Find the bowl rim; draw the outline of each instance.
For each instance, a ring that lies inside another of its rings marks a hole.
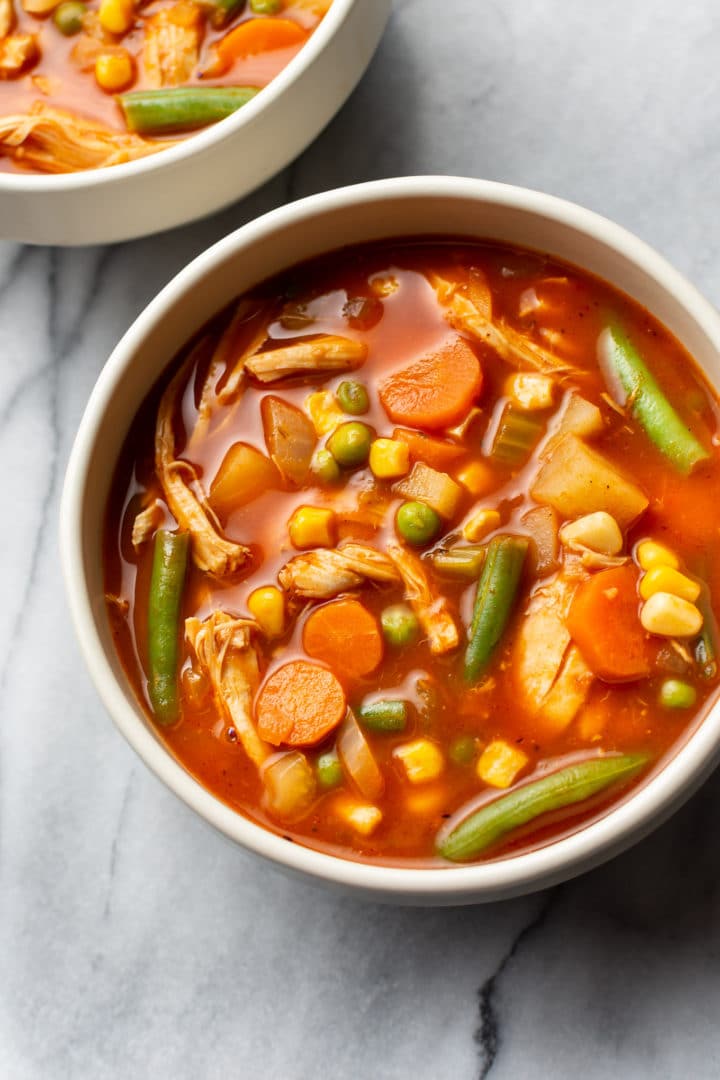
[[[302,875],[373,896],[447,903],[457,900],[488,900],[520,893],[574,876],[629,846],[666,818],[708,775],[720,754],[720,707],[715,706],[656,775],[597,820],[541,848],[485,863],[422,868],[359,862],[291,843],[221,802],[188,773],[156,737],[126,697],[103,648],[84,569],[82,531],[85,480],[107,408],[140,343],[165,316],[165,312],[217,265],[247,246],[313,217],[387,199],[460,198],[511,208],[578,231],[609,249],[649,276],[661,292],[669,293],[720,352],[720,315],[697,289],[655,250],[621,226],[575,203],[544,193],[491,181],[449,176],[415,176],[379,180],[319,193],[275,209],[235,230],[192,260],[150,301],[116,345],[99,376],[82,417],[68,463],[60,510],[61,561],[72,620],[82,653],[98,693],[119,730],[149,768],[183,801],[223,834],[249,850]]]
[[[201,153],[214,144],[224,142],[249,125],[287,91],[314,62],[330,42],[358,0],[332,0],[330,8],[304,45],[282,70],[247,103],[230,115],[178,140],[175,145],[144,157],[110,166],[56,174],[51,174],[15,171],[0,173],[0,192],[24,192],[30,194],[66,192],[121,182],[129,176],[180,164],[185,159]]]

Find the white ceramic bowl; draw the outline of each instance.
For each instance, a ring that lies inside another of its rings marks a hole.
[[[648,246],[602,217],[562,200],[527,190],[470,179],[424,177],[386,180],[316,195],[267,214],[217,243],[183,270],[149,305],[115,348],[91,396],[69,462],[61,510],[62,558],[72,615],[83,653],[98,691],[121,732],[145,762],[181,799],[232,840],[288,869],[376,898],[417,904],[444,904],[486,901],[531,891],[573,876],[605,860],[645,835],[679,806],[711,771],[720,752],[720,704],[714,709],[662,771],[597,822],[543,848],[485,864],[432,869],[391,868],[346,861],[283,840],[231,810],[202,787],[164,748],[134,697],[115,652],[105,612],[101,560],[101,538],[104,509],[113,468],[133,415],[166,364],[199,326],[241,292],[296,262],[347,244],[395,236],[433,234],[491,238],[536,248],[584,267],[629,293],[665,323],[702,365],[715,385],[720,385],[720,317],[695,289]]]
[[[370,62],[389,17],[392,0],[334,0],[325,18],[299,53],[261,93],[231,116],[157,154],[111,168],[56,175],[0,173],[0,238],[37,244],[78,245],[122,241],[168,229],[209,214],[248,194],[291,162],[315,138],[345,102]]]

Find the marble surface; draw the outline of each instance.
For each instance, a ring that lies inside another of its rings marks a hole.
[[[83,669],[68,622],[58,564],[57,513],[64,466],[86,398],[112,345],[158,288],[201,249],[251,217],[300,195],[358,180],[419,172],[450,172],[488,177],[554,191],[612,216],[658,247],[714,301],[720,303],[720,221],[717,201],[720,166],[720,12],[713,0],[522,0],[398,0],[387,35],[366,78],[340,115],[299,161],[252,197],[209,220],[157,237],[111,248],[68,251],[0,245],[0,447],[5,495],[0,560],[0,1076],[9,1080],[104,1078],[295,1080],[517,1078],[708,1078],[720,1076],[720,851],[715,830],[720,813],[720,779],[713,779],[673,820],[640,846],[600,870],[550,892],[495,906],[437,911],[383,908],[356,902],[286,878],[213,835],[145,770],[110,724]]]

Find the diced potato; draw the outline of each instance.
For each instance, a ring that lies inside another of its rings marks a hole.
[[[419,738],[410,742],[402,744],[393,750],[393,756],[400,762],[404,769],[408,780],[414,784],[424,783],[437,779],[441,774],[444,768],[444,759],[441,751],[435,743],[425,738]]]
[[[395,485],[394,490],[408,500],[418,500],[427,504],[445,519],[451,519],[455,513],[462,494],[462,488],[447,474],[434,469],[419,461],[414,464],[412,471],[408,477]]]
[[[265,586],[254,590],[248,598],[248,608],[267,637],[273,638],[283,635],[285,624],[285,601],[283,592],[275,586]]]
[[[262,400],[261,410],[265,440],[271,457],[285,478],[299,486],[305,481],[316,445],[316,435],[312,423],[302,411],[293,405],[275,396],[267,396]]]
[[[509,744],[503,740],[497,739],[488,744],[477,762],[476,771],[479,778],[486,783],[499,788],[506,788],[510,786],[519,772],[527,765],[529,758],[520,749]]]
[[[370,469],[377,478],[384,479],[397,478],[406,475],[409,469],[410,459],[409,445],[401,440],[380,438],[373,441],[371,445],[369,460]]]
[[[703,623],[703,616],[697,607],[688,601],[667,592],[656,592],[645,602],[641,610],[640,619],[643,627],[650,633],[661,636],[682,638],[694,636],[701,631]]]
[[[301,550],[317,547],[334,547],[335,515],[331,509],[308,506],[301,506],[294,511],[288,523],[288,529],[291,541],[295,547]]]
[[[542,576],[557,568],[559,560],[558,525],[558,519],[556,511],[550,506],[536,507],[525,513],[521,519],[533,542],[531,553],[534,575]]]
[[[598,511],[591,514],[585,515],[564,525],[559,533],[560,539],[564,546],[576,551],[585,549],[611,556],[616,556],[623,548],[623,537],[616,520],[609,514],[603,511]]]
[[[477,459],[470,462],[456,473],[456,478],[475,498],[480,497],[488,493],[498,486],[498,481],[496,473],[490,465]]]
[[[275,755],[263,766],[262,775],[264,785],[267,808],[272,815],[286,821],[295,821],[302,817],[309,809],[316,796],[316,779],[314,771],[308,762],[305,754],[299,751],[293,751]]]
[[[229,449],[211,485],[209,501],[213,509],[222,515],[230,513],[235,508],[246,505],[265,491],[280,486],[280,476],[274,464],[262,453],[250,445],[243,443],[235,443]]]
[[[501,518],[499,512],[494,509],[483,508],[476,511],[469,517],[462,527],[462,533],[464,538],[471,542],[476,542],[482,539],[499,526]]]
[[[343,820],[359,834],[363,836],[368,836],[372,834],[382,821],[382,811],[375,805],[361,803],[346,797],[340,797],[335,800],[333,808],[337,816]]]
[[[679,569],[679,561],[675,553],[664,545],[652,540],[642,540],[637,547],[637,559],[643,570],[648,571],[656,566],[666,566],[675,569]]]
[[[679,597],[691,603],[695,603],[700,595],[701,589],[700,584],[672,567],[659,565],[647,571],[641,578],[639,589],[640,594],[643,599],[648,599],[657,592],[666,592]]]
[[[509,396],[516,407],[528,411],[542,410],[550,407],[553,402],[555,390],[555,382],[549,375],[531,372],[518,372],[509,376],[505,385],[505,393]]]
[[[551,455],[554,451],[559,441],[567,434],[572,434],[585,438],[601,433],[604,427],[602,415],[598,407],[588,401],[577,393],[572,393],[564,404],[558,428],[553,436],[544,447],[542,453],[543,459]]]
[[[305,406],[310,416],[317,435],[322,436],[330,433],[347,419],[333,395],[328,391],[318,391],[309,395],[305,400]]]
[[[648,499],[640,488],[625,476],[610,462],[596,451],[586,446],[577,436],[571,434],[563,437],[556,446],[554,452],[541,468],[531,490],[532,497],[538,502],[552,506],[564,517],[572,518],[602,510],[612,515],[617,521],[621,529],[627,528],[648,507]]]

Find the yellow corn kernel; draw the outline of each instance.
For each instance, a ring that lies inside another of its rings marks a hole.
[[[667,592],[656,592],[646,601],[641,610],[640,620],[644,629],[653,634],[668,637],[690,637],[699,633],[703,624],[703,616],[695,605],[686,600]]]
[[[444,759],[442,753],[436,744],[425,738],[419,738],[396,747],[393,751],[393,756],[402,764],[408,780],[415,784],[424,783],[437,779],[443,771],[444,765]]]
[[[248,607],[250,612],[259,625],[264,634],[271,639],[283,635],[285,625],[285,604],[283,591],[274,586],[266,586],[254,590],[248,598]]]
[[[571,549],[588,548],[592,551],[612,556],[617,555],[623,548],[623,537],[617,522],[613,516],[604,511],[598,511],[583,516],[564,525],[559,532],[559,537],[563,545]]]
[[[370,469],[377,478],[398,478],[407,474],[410,466],[409,445],[399,440],[380,438],[373,441],[371,445],[369,460]]]
[[[502,740],[498,739],[487,745],[477,763],[476,770],[478,777],[486,783],[499,788],[506,788],[510,786],[519,772],[524,768],[529,759],[524,752]]]
[[[498,486],[498,481],[495,473],[491,466],[483,462],[475,460],[466,465],[456,474],[456,478],[474,497],[479,497],[488,493]]]
[[[347,419],[332,393],[328,391],[317,391],[309,395],[305,400],[304,404],[318,436],[322,436],[330,433]]]
[[[134,67],[131,55],[123,50],[122,52],[101,54],[97,58],[95,64],[95,77],[98,84],[104,91],[115,93],[127,88],[134,81]]]
[[[296,548],[300,549],[316,547],[332,547],[334,543],[334,532],[335,516],[332,510],[309,506],[301,506],[294,511],[288,523],[288,529],[291,541]]]
[[[100,23],[103,29],[109,33],[120,35],[125,34],[132,26],[134,22],[134,5],[132,0],[101,0],[98,14]]]
[[[538,373],[521,372],[510,375],[507,379],[505,385],[505,392],[511,399],[515,406],[524,411],[534,411],[549,408],[553,403],[555,388],[554,380],[550,376]]]
[[[462,534],[465,539],[472,542],[477,542],[499,526],[500,522],[500,515],[498,511],[493,509],[480,509],[473,514],[465,523],[462,527]]]
[[[348,798],[340,798],[335,801],[334,808],[336,814],[362,836],[368,836],[376,829],[382,820],[382,813],[379,808],[371,804],[364,804]]]
[[[639,589],[641,597],[646,600],[656,593],[665,592],[681,598],[691,603],[695,602],[699,597],[701,590],[700,584],[677,570],[669,566],[656,565],[646,572],[641,579]]]
[[[658,565],[667,566],[675,569],[679,569],[679,561],[675,553],[665,546],[653,540],[644,540],[638,544],[636,553],[638,562],[643,570],[647,571]]]

